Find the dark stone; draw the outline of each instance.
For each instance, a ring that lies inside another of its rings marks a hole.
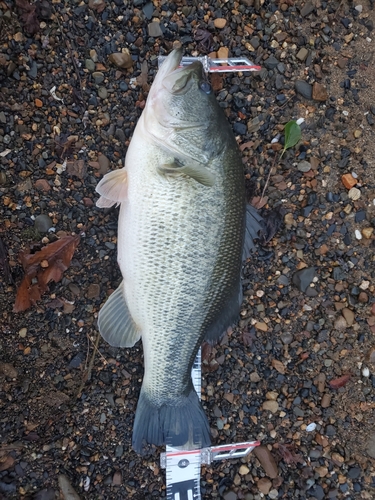
[[[272,55],[266,59],[264,63],[264,65],[267,69],[271,70],[276,68],[280,62]]]
[[[325,434],[330,437],[331,437],[336,435],[336,431],[335,427],[331,425],[327,425],[325,430]]]
[[[79,368],[79,367],[84,360],[85,358],[85,354],[83,353],[78,353],[72,358],[68,366],[69,369],[74,369]]]
[[[247,125],[240,122],[235,122],[233,126],[234,132],[237,134],[241,135],[245,135],[247,131]]]
[[[362,221],[365,220],[366,216],[366,212],[362,210],[363,211],[358,211],[355,215],[355,222],[357,222],[357,223]]]
[[[347,18],[343,18],[339,21],[343,24],[344,27],[348,29],[351,21],[349,21],[351,20]]]
[[[324,500],[325,496],[324,490],[323,490],[322,486],[315,484],[307,491],[308,496],[313,498],[317,500]]]
[[[348,477],[352,479],[356,479],[360,477],[361,473],[361,469],[358,467],[350,467],[348,471]]]
[[[303,80],[297,80],[295,83],[295,89],[297,93],[301,95],[305,98],[308,99],[312,99],[312,86],[305,81]]]
[[[315,276],[316,272],[315,271],[315,267],[308,267],[310,268],[305,268],[296,272],[293,276],[292,280],[299,290],[305,293],[307,290],[312,281]]]
[[[306,2],[300,11],[302,17],[306,17],[307,16],[314,11],[314,7],[315,8],[312,2]]]
[[[151,20],[154,11],[154,7],[152,3],[153,2],[148,2],[147,4],[143,6],[142,10],[148,20]]]

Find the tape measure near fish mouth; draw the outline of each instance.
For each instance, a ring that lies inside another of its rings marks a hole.
[[[161,467],[166,469],[167,500],[201,500],[200,487],[201,464],[211,464],[212,462],[227,459],[236,459],[245,457],[256,447],[260,445],[260,441],[249,441],[240,443],[224,445],[214,446],[207,448],[192,450],[178,450],[167,445],[166,452],[161,454],[160,461]],[[200,399],[201,397],[201,350],[200,348],[193,365],[191,374],[194,387]]]
[[[196,57],[190,56],[185,56],[181,58],[180,67],[185,67],[197,61],[201,62],[204,70],[207,73],[239,72],[252,72],[262,70],[261,66],[255,64],[245,57],[229,58],[211,58],[207,56],[200,56]],[[166,56],[158,56],[158,63],[160,67],[166,58]]]

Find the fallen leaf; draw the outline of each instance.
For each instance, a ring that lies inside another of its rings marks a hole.
[[[39,31],[40,26],[39,21],[37,15],[37,4],[32,4],[27,0],[16,0],[16,5],[19,11],[20,15],[20,19],[22,23],[24,30],[31,35],[33,35]]]
[[[251,205],[258,209],[258,210],[262,208],[267,204],[268,200],[268,196],[260,197],[262,196],[256,196],[258,197],[254,197],[251,201]]]
[[[40,250],[33,254],[22,252],[19,257],[25,272],[25,275],[18,289],[15,304],[13,309],[15,313],[24,311],[40,299],[43,294],[48,290],[48,283],[51,281],[57,282],[61,280],[64,272],[69,266],[75,250],[80,240],[80,234],[73,236],[67,236],[47,245]],[[42,267],[42,261],[44,266],[48,263],[48,267]]]
[[[278,231],[282,225],[283,221],[283,215],[282,210],[275,209],[267,213],[262,213],[262,219],[263,217],[262,226],[262,231],[260,234],[260,243],[265,246],[274,236]]]
[[[15,461],[13,457],[10,455],[5,455],[4,457],[0,457],[0,472],[3,471],[4,471],[13,467]]]
[[[85,161],[83,160],[74,160],[72,161],[68,161],[66,170],[69,175],[75,176],[82,180],[85,177],[86,173],[86,168]]]
[[[137,82],[142,88],[144,92],[148,92],[149,88],[150,88],[147,81],[148,79],[148,65],[146,60],[144,60],[141,64],[141,73],[137,78]]]
[[[202,346],[202,370],[204,373],[216,371],[219,367],[219,363],[218,362],[215,358],[217,351],[210,343],[206,342],[204,342]]]
[[[287,464],[297,464],[299,463],[304,464],[305,462],[302,455],[298,453],[295,452],[295,445],[293,444],[285,444],[278,443],[277,447],[282,458]]]
[[[256,336],[254,332],[250,330],[246,329],[242,332],[242,339],[244,346],[251,346],[254,342],[256,340]]]
[[[330,383],[329,384],[332,389],[338,389],[341,387],[345,386],[346,384],[349,380],[351,376],[351,374],[347,374],[332,380],[328,382]]]
[[[286,369],[283,363],[278,360],[274,359],[272,361],[272,367],[278,371],[280,373],[285,375]]]

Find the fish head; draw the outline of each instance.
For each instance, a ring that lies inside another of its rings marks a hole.
[[[206,77],[201,62],[197,61],[187,66],[179,67],[182,56],[182,50],[178,49],[171,52],[161,66],[150,90],[145,109],[144,125],[148,133],[152,135],[158,142],[168,146],[173,150],[177,139],[184,135],[185,139],[198,131],[211,127],[217,123],[217,114],[221,112],[211,87]],[[205,134],[200,134],[203,142]]]

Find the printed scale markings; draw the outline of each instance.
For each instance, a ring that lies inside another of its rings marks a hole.
[[[201,500],[200,489],[200,482],[201,464],[209,464],[214,460],[235,459],[247,456],[255,447],[260,445],[260,441],[250,441],[241,443],[216,446],[194,450],[178,450],[167,445],[166,452],[161,454],[160,461],[161,467],[166,469],[167,500]],[[179,66],[183,67],[200,60],[206,73],[261,71],[261,67],[253,64],[250,60],[245,57],[217,59],[206,56],[194,57],[184,56]],[[192,369],[192,379],[196,392],[200,398],[201,392],[201,348],[198,353]],[[166,56],[159,56],[158,61],[160,67]]]

